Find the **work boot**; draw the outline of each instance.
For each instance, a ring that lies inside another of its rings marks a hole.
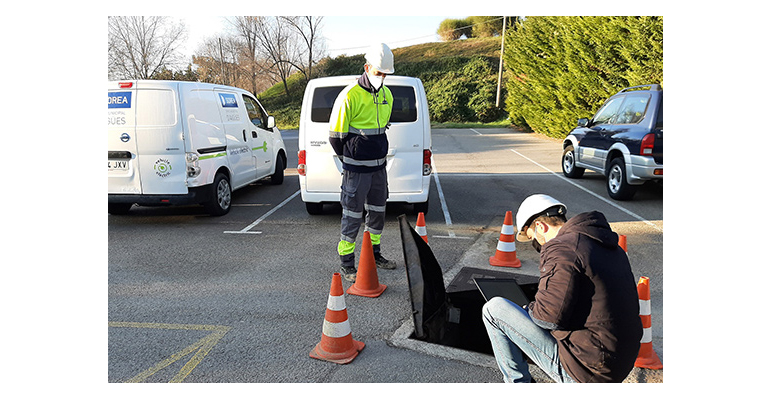
[[[357,274],[357,271],[355,267],[342,265],[340,269],[342,277],[346,280],[350,282],[355,282]]]
[[[374,253],[375,263],[378,268],[387,269],[395,269],[396,267],[396,263],[385,258],[379,253],[376,253],[375,255]]]

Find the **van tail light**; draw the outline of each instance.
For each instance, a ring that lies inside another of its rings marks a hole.
[[[301,149],[298,153],[298,164],[297,171],[300,176],[306,176],[306,151]]]
[[[431,150],[427,149],[426,148],[423,152],[423,175],[426,176],[431,174],[432,170],[432,162],[431,160],[432,154]]]
[[[653,155],[653,150],[655,139],[655,133],[651,133],[644,136],[641,142],[641,146],[640,153],[642,155]]]
[[[133,86],[133,82],[120,82],[119,84],[119,88],[123,89],[127,89],[132,87]]]

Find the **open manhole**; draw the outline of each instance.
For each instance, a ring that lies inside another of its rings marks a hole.
[[[399,221],[413,314],[414,331],[408,338],[436,344],[485,354],[493,355],[491,344],[483,323],[481,311],[485,301],[474,282],[474,278],[514,279],[522,289],[528,298],[533,299],[537,289],[538,277],[519,274],[511,272],[465,267],[460,270],[449,284],[445,287],[443,273],[430,247],[415,231],[406,220],[406,216],[401,215]]]

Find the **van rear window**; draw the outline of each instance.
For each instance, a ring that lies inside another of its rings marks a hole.
[[[410,86],[393,86],[387,85],[394,97],[393,104],[393,109],[390,122],[413,122],[417,120],[416,99],[414,88]],[[316,122],[325,123],[329,122],[330,117],[335,100],[345,86],[334,86],[330,87],[323,87],[315,89],[312,102],[311,113],[311,121]]]
[[[331,87],[324,87],[316,88],[314,92],[311,111],[311,121],[325,123],[329,122],[330,117],[334,103],[339,93],[343,90],[345,86],[333,86]]]

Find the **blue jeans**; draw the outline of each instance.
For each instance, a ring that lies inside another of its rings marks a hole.
[[[494,297],[482,307],[483,320],[490,338],[496,361],[502,373],[505,382],[531,382],[531,377],[528,366],[522,353],[523,352],[547,374],[557,382],[572,383],[572,379],[562,367],[559,360],[556,340],[549,331],[536,325],[525,310],[516,304],[502,297]]]

